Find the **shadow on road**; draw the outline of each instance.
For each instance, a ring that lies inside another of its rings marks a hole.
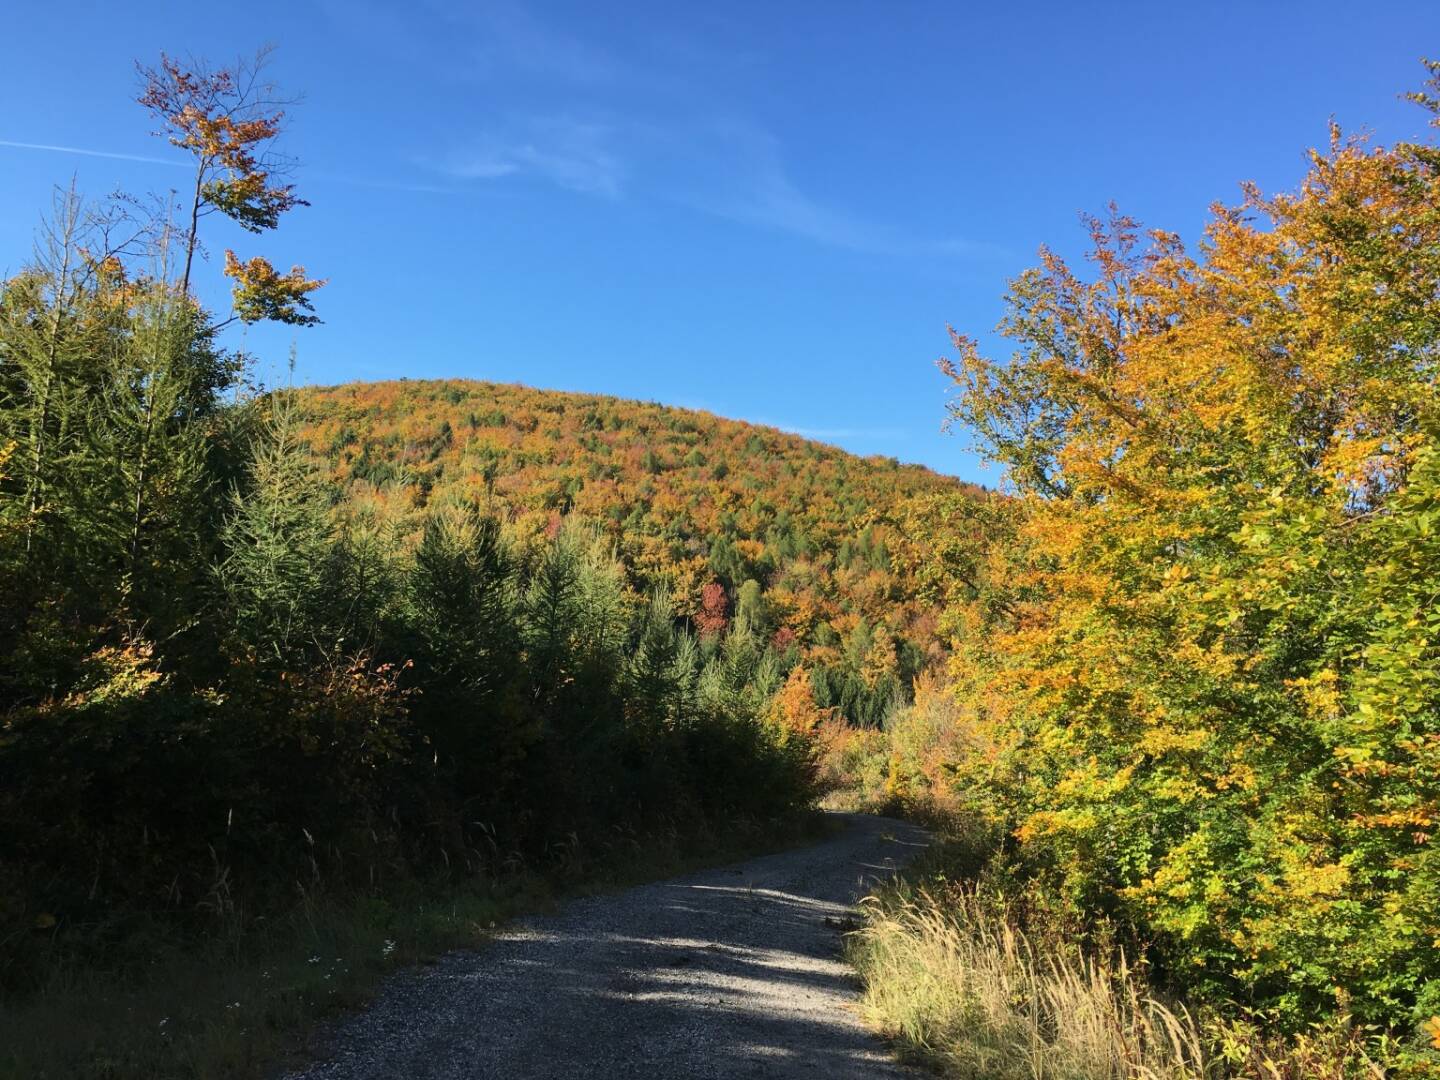
[[[395,979],[372,1008],[338,1028],[327,1060],[297,1077],[518,1077],[823,1077],[834,1080],[904,1075],[852,1011],[858,987],[840,956],[840,928],[869,881],[887,874],[926,843],[922,831],[897,822],[851,815],[844,833],[813,847],[574,903],[555,915],[530,921],[480,952],[452,954],[432,968]]]

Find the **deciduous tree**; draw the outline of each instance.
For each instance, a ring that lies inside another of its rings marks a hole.
[[[270,50],[262,49],[253,58],[216,69],[201,61],[182,62],[163,53],[157,66],[138,65],[142,85],[137,99],[159,124],[156,133],[190,155],[194,163],[193,182],[182,201],[180,291],[189,294],[195,256],[201,249],[201,221],[217,212],[253,234],[277,228],[283,214],[306,203],[285,179],[294,163],[274,152],[275,143],[283,131],[289,101],[265,75]],[[234,280],[235,316],[247,323],[265,319],[301,325],[316,323],[309,295],[325,283],[308,277],[301,266],[283,274],[259,255],[243,261],[226,250],[225,273]]]

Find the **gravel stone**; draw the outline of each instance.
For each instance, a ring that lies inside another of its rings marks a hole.
[[[928,842],[923,830],[903,822],[864,815],[837,815],[844,827],[824,843],[614,893],[573,901],[552,915],[524,919],[479,950],[448,954],[433,966],[392,976],[372,1006],[333,1027],[319,1062],[289,1075],[289,1080],[455,1080],[477,1078],[774,1078],[824,1077],[830,1080],[912,1077],[862,1025],[855,1011],[859,984],[841,957],[840,935],[854,914],[853,905],[874,881],[887,876]]]

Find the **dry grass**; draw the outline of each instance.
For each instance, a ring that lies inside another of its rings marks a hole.
[[[919,879],[938,883],[934,892],[900,881],[867,900],[866,925],[849,937],[849,953],[866,984],[863,1006],[868,1022],[894,1040],[903,1055],[961,1080],[1378,1080],[1440,1077],[1440,1057],[1396,1042],[1392,1036],[1354,1024],[1343,1010],[1302,1032],[1284,1033],[1255,1017],[1198,1016],[1180,1004],[1160,999],[1119,949],[1088,951],[1050,916],[1032,910],[1029,919],[1040,931],[1026,934],[1000,895],[946,883],[944,874],[923,875]]]
[[[1187,1080],[1207,1075],[1204,1042],[1198,1023],[1185,1009],[1157,1001],[1120,953],[1109,963],[1058,942],[1033,943],[1007,915],[971,892],[950,890],[943,904],[924,891],[910,892],[900,888],[870,901],[868,925],[851,937],[851,955],[866,981],[865,1012],[875,1025],[894,1038],[909,1055],[941,1068],[947,1075],[982,1080]]]

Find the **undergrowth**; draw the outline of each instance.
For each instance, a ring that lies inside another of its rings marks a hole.
[[[99,953],[93,945],[59,938],[50,943],[49,977],[38,992],[0,1006],[0,1077],[4,1080],[165,1080],[169,1078],[240,1080],[266,1074],[279,1064],[304,1058],[309,1033],[326,1018],[365,1003],[388,972],[429,961],[447,950],[479,946],[510,917],[543,909],[568,896],[604,890],[780,848],[818,835],[826,825],[815,815],[780,822],[752,823],[727,837],[636,844],[599,858],[565,860],[542,870],[518,870],[450,885],[412,880],[380,894],[308,892],[283,916],[245,921],[235,914],[200,933],[155,918],[124,928],[123,948]]]
[[[1418,1045],[1403,1045],[1383,1032],[1356,1024],[1340,1009],[1327,1021],[1300,1032],[1280,1031],[1261,1014],[1198,1008],[1186,1003],[1173,974],[1167,987],[1150,967],[1143,945],[1121,941],[1119,930],[1101,919],[1084,919],[984,848],[984,835],[956,828],[953,821],[929,852],[863,902],[863,925],[848,937],[847,954],[864,981],[863,1013],[870,1024],[892,1040],[902,1057],[959,1080],[1369,1080],[1440,1076],[1440,1061]]]

